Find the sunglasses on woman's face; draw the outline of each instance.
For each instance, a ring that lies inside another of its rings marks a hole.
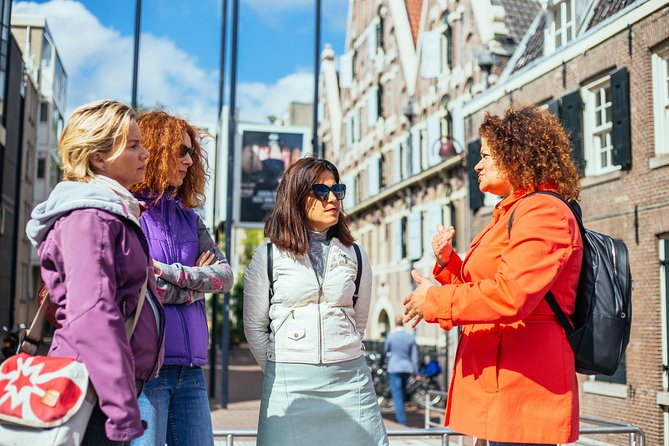
[[[319,200],[326,200],[328,197],[331,191],[337,200],[343,200],[345,196],[346,192],[346,188],[345,184],[338,183],[331,186],[328,186],[324,184],[316,184],[312,185],[312,190],[315,196]]]
[[[195,149],[182,144],[180,148],[179,155],[180,159],[186,157],[186,155],[189,155],[192,159],[195,152]]]

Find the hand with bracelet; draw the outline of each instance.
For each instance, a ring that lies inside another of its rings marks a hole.
[[[453,250],[453,238],[455,234],[455,230],[452,225],[447,228],[440,224],[437,224],[437,233],[433,236],[432,243],[432,248],[437,262],[440,267],[444,267],[449,263]]]

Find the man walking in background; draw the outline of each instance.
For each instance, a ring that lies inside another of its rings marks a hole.
[[[399,315],[395,319],[396,328],[388,334],[384,343],[383,354],[385,358],[390,353],[389,359],[387,359],[387,367],[394,404],[396,421],[403,425],[407,424],[405,408],[405,394],[408,378],[413,374],[417,374],[418,352],[414,336],[403,327],[403,316]]]

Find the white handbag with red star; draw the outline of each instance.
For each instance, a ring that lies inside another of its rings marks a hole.
[[[0,446],[80,446],[86,431],[91,414],[98,401],[92,385],[85,365],[71,358],[40,356],[35,355],[42,338],[49,299],[45,297],[31,326],[21,340],[19,353],[5,360],[0,366]],[[130,339],[136,325],[145,298],[146,282],[141,290],[134,316],[126,320],[126,336]]]
[[[40,356],[31,356],[25,353],[20,353],[7,359],[0,367],[0,444],[16,446],[33,444],[48,445],[76,445],[80,444],[96,401],[85,365],[70,358],[64,358]]]

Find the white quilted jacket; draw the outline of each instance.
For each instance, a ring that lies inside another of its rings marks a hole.
[[[266,256],[267,248],[265,244],[258,247],[249,266],[246,270],[244,284],[244,320],[245,334],[255,359],[264,371],[266,361],[315,364],[340,362],[354,359],[362,355],[363,347],[362,340],[367,321],[371,295],[372,273],[366,254],[362,249],[362,271],[358,299],[354,309],[353,302],[357,264],[354,248],[344,246],[338,239],[334,238],[330,241],[323,282],[320,286],[308,255],[294,256],[273,246],[273,267],[274,293],[270,306]]]

